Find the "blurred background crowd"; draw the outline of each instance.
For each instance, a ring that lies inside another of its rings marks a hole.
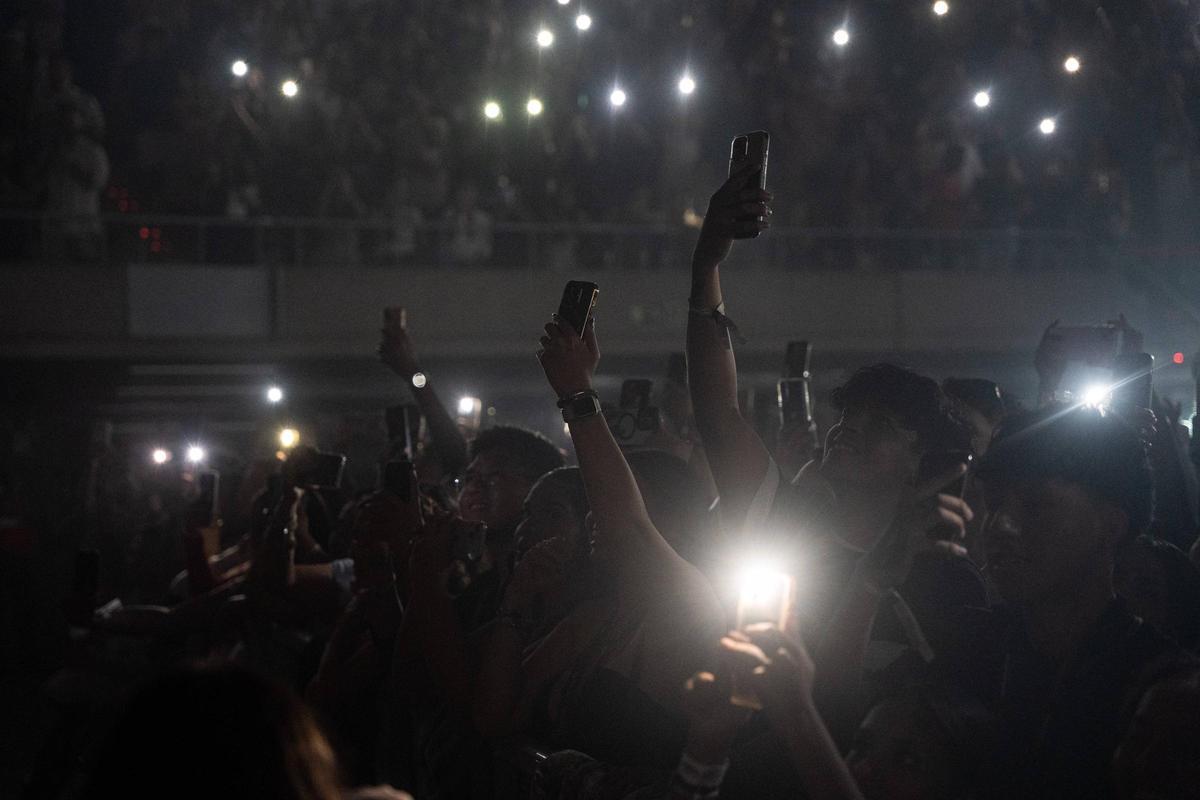
[[[22,0],[3,11],[3,121],[0,125],[0,206],[74,214],[92,211],[391,219],[404,231],[426,222],[452,223],[462,236],[452,247],[457,261],[486,258],[486,230],[493,221],[679,223],[696,215],[720,165],[701,157],[725,146],[729,118],[770,131],[778,145],[771,158],[772,183],[781,188],[777,224],[814,227],[958,229],[1020,227],[1078,230],[1107,241],[1138,233],[1179,241],[1196,221],[1200,69],[1194,7],[1172,0],[1112,3],[1024,0],[948,4],[943,15],[924,3],[775,3],[612,0],[592,7],[509,0],[421,5],[335,0],[175,3],[130,0],[104,5]],[[540,48],[534,37],[542,28],[555,34],[552,45]],[[404,233],[377,247],[405,250]],[[677,84],[685,74],[695,86],[686,96]],[[619,108],[610,101],[614,87],[626,93]],[[990,94],[986,108],[972,101],[979,90]],[[530,97],[541,101],[537,117],[525,108]],[[575,18],[586,11],[591,25],[581,31]]]

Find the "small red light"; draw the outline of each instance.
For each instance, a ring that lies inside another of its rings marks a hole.
[[[1174,364],[1180,365],[1184,364],[1185,357],[1183,352],[1174,352],[1172,359]]]
[[[151,252],[157,253],[161,251],[162,247],[161,248],[161,243],[156,241],[156,242],[151,243],[150,248]]]
[[[147,227],[141,227],[139,230],[139,237],[143,240],[149,239],[150,232]]]

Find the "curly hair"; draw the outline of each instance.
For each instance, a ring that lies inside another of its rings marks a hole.
[[[888,363],[879,363],[858,369],[844,385],[834,390],[831,399],[836,410],[843,412],[849,409],[878,408],[895,414],[901,426],[917,434],[917,447],[924,452],[971,450],[969,428],[961,418],[936,381],[907,368]]]
[[[470,444],[469,453],[470,461],[486,453],[501,451],[510,461],[511,467],[516,473],[533,482],[546,473],[564,466],[565,459],[561,451],[546,437],[536,432],[515,426],[497,426],[480,432]]]

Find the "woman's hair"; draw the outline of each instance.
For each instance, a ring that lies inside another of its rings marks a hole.
[[[88,798],[150,798],[248,800],[336,800],[341,790],[333,751],[308,709],[290,690],[243,668],[228,664],[217,666],[189,666],[171,670],[136,690],[101,749],[84,795]]]

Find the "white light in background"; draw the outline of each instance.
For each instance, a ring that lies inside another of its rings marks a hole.
[[[164,464],[170,461],[172,456],[170,452],[163,448],[155,448],[150,455],[153,462],[158,465]]]
[[[186,459],[189,463],[196,464],[204,462],[207,457],[207,451],[201,446],[193,444],[187,447],[185,455]]]
[[[991,97],[989,92],[985,90],[981,90],[976,92],[972,99],[972,101],[977,108],[982,109],[987,108],[991,102]]]
[[[538,116],[542,113],[544,108],[541,100],[535,97],[531,97],[526,104],[526,111],[531,116]]]
[[[1056,130],[1056,121],[1050,117],[1046,117],[1041,120],[1038,127],[1039,131],[1044,135],[1048,136],[1053,134]]]
[[[850,34],[844,27],[840,27],[833,32],[832,37],[833,43],[839,47],[843,47],[847,45],[850,39]]]
[[[678,91],[684,96],[690,95],[695,91],[696,87],[695,81],[690,75],[685,73],[680,79],[678,83]]]
[[[541,48],[548,48],[552,46],[555,38],[553,32],[544,28],[537,31],[536,38],[537,45]]]
[[[248,72],[248,64],[243,60],[240,59],[233,61],[230,68],[233,75],[237,77],[244,77]]]
[[[280,92],[286,97],[293,98],[298,94],[299,88],[298,84],[295,80],[289,79],[281,83]]]
[[[583,31],[589,30],[592,25],[592,19],[587,13],[580,13],[575,20],[575,24],[578,30]]]
[[[610,103],[615,107],[621,107],[626,103],[627,97],[626,93],[621,88],[614,88],[610,94]]]

